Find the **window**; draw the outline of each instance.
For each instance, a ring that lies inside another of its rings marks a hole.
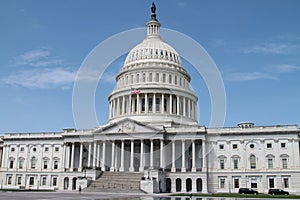
[[[152,108],[153,104],[152,98],[151,96],[148,100],[148,111],[151,112],[152,112]]]
[[[172,75],[169,75],[169,82],[171,85],[172,81]]]
[[[32,185],[30,186],[34,185],[34,177],[30,177],[29,181],[29,185]]]
[[[267,148],[272,148],[272,143],[267,143]]]
[[[142,82],[146,82],[146,74],[144,72],[142,75]]]
[[[219,147],[219,149],[223,150],[224,149],[224,145],[222,144],[220,144]]]
[[[253,149],[255,147],[254,144],[250,144],[250,148]]]
[[[282,167],[283,169],[287,169],[287,158],[283,158],[282,161]]]
[[[156,80],[154,81],[159,82],[159,73],[156,73]]]
[[[55,152],[59,152],[59,147],[55,147]]]
[[[54,169],[58,169],[58,161],[56,159],[54,162]]]
[[[33,151],[36,152],[36,148],[34,146]]]
[[[58,185],[57,184],[57,177],[53,177],[52,184],[54,186]]]
[[[136,83],[139,83],[139,78],[140,78],[138,73],[136,76]]]
[[[234,167],[234,169],[238,169],[238,159],[236,157],[233,161]]]
[[[284,179],[283,177],[283,182],[284,188],[289,188],[289,178],[285,177]]]
[[[12,169],[14,165],[14,160],[10,160],[9,168]]]
[[[152,73],[149,73],[149,82],[152,82]]]
[[[15,150],[15,148],[13,146],[11,149],[11,152],[14,152]]]
[[[47,169],[48,167],[48,160],[44,160],[43,163],[43,169]]]
[[[32,157],[31,162],[31,168],[34,169],[35,169],[36,163],[36,158],[34,157]]]
[[[239,179],[238,178],[234,178],[234,188],[239,188]]]
[[[251,184],[251,188],[257,188],[257,183],[256,182],[252,182]]]
[[[233,144],[232,147],[233,149],[237,149],[238,147],[238,145],[237,144]]]
[[[20,150],[22,152],[24,152],[24,147],[21,147]]]
[[[20,176],[18,176],[17,180],[17,184],[20,185],[21,185],[22,177]]]
[[[160,110],[160,106],[161,108],[160,103],[160,98],[156,98],[156,112],[159,112]]]
[[[286,143],[281,143],[281,148],[286,148]]]
[[[250,158],[250,168],[252,169],[256,169],[256,159],[255,155],[251,155]]]
[[[19,169],[22,169],[22,167],[23,169],[24,159],[19,159]]]
[[[166,80],[166,74],[163,74],[163,81],[165,84]]]
[[[225,188],[225,178],[221,178],[220,181],[220,188]]]
[[[268,158],[268,168],[271,169],[273,168],[273,159],[272,158]]]
[[[274,178],[269,178],[269,188],[274,188],[275,187],[275,183]]]
[[[225,163],[225,161],[226,160],[222,159],[220,161],[220,169],[224,169],[225,165],[224,167]]]
[[[142,106],[141,111],[144,112],[145,112],[145,98],[143,98],[142,101]],[[125,108],[126,108],[126,107],[125,106]]]
[[[49,152],[49,147],[45,147],[45,152]]]
[[[46,184],[47,177],[43,176],[42,179],[42,185],[45,186]]]
[[[8,176],[7,183],[8,184],[10,185],[12,182],[12,176]]]

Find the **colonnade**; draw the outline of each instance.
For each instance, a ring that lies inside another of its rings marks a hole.
[[[194,119],[196,120],[197,116],[196,109],[197,104],[195,100],[191,98],[177,95],[160,93],[142,93],[140,94],[131,94],[118,97],[115,98],[110,101],[110,119],[116,117],[120,116],[146,113],[144,114],[153,113],[167,114],[174,115],[178,115]]]
[[[137,140],[129,139],[127,140],[107,140],[88,142],[74,142],[66,144],[65,152],[66,162],[65,168],[70,171],[82,171],[85,167],[97,169],[98,168],[104,171],[130,171],[128,172],[138,171],[142,172],[145,169],[161,168],[173,172],[179,171],[184,172],[188,171],[195,172],[200,169],[205,168],[206,164],[205,157],[205,142],[196,142],[199,140],[180,140],[166,141],[162,139],[147,139]],[[191,150],[191,165],[186,166],[187,161],[186,154],[189,147]],[[196,153],[196,146],[200,145],[197,149],[201,149],[202,154],[200,158],[197,153]],[[201,166],[195,163],[197,159],[201,159]],[[170,156],[171,158],[171,163],[167,163]],[[177,155],[179,150],[181,153],[180,157]],[[181,159],[181,164],[178,164],[178,159]],[[192,145],[187,148],[187,144]],[[176,150],[179,146],[181,149]]]

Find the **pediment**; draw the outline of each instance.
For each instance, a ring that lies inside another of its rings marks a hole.
[[[138,121],[127,118],[126,119],[120,120],[120,121],[105,125],[105,126],[97,128],[92,132],[95,134],[128,134],[153,133],[157,133],[164,132],[164,130]]]

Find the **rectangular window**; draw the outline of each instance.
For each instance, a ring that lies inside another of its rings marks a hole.
[[[257,188],[257,183],[256,182],[252,182],[251,184],[251,188]]]
[[[160,98],[156,98],[156,112],[159,112],[160,110],[160,106],[161,108],[160,103]]]
[[[220,188],[225,188],[225,178],[221,178],[220,181]]]
[[[267,148],[272,148],[272,143],[267,143]]]
[[[52,184],[54,186],[58,185],[57,184],[57,177],[53,177]]]
[[[171,85],[172,81],[172,75],[169,75],[169,82]]]
[[[48,179],[44,176],[43,178],[42,176],[42,185],[45,186],[46,184],[46,180]]]
[[[233,149],[237,149],[238,147],[238,145],[237,144],[233,144],[232,147]]]
[[[152,82],[152,73],[149,73],[149,82]]]
[[[282,167],[283,169],[287,169],[287,158],[283,158],[282,161]]]
[[[34,177],[30,177],[29,181],[29,185],[32,185],[30,186],[34,185]]]
[[[59,147],[55,147],[55,152],[59,152]]]
[[[156,80],[154,81],[159,82],[159,73],[156,73]]]
[[[271,169],[273,168],[273,160],[274,159],[270,158],[268,160],[268,168]]]
[[[220,169],[224,169],[225,162],[224,159],[221,159],[220,162]]]
[[[142,101],[142,106],[141,111],[144,112],[145,112],[145,98],[143,98]]]
[[[269,188],[274,188],[275,184],[274,178],[269,178]]]
[[[49,147],[45,147],[45,152],[49,152]]]
[[[7,184],[11,185],[9,184],[12,184],[12,176],[8,176],[7,183]]]
[[[19,169],[22,169],[23,167],[24,160],[22,159],[20,159],[19,162]]]
[[[233,161],[234,167],[234,169],[238,169],[238,159],[234,159]]]
[[[21,147],[20,150],[22,152],[24,152],[24,147]]]
[[[289,188],[289,179],[287,178],[283,178],[284,189],[285,188]]]
[[[167,82],[166,81],[166,74],[163,74],[163,83]]]
[[[12,169],[14,164],[14,161],[12,160],[10,160],[10,166],[9,164],[10,167],[8,168]]]
[[[54,169],[58,169],[58,161],[54,161]]]
[[[20,175],[17,179],[17,184],[20,185],[21,185],[22,177]]]
[[[46,160],[44,160],[43,165],[43,169],[47,169],[48,167],[48,161]]]
[[[152,112],[152,108],[153,104],[152,98],[151,96],[148,100],[148,111],[151,112]]]
[[[15,150],[15,148],[13,146],[11,149],[11,152],[14,152]]]
[[[281,143],[281,148],[286,148],[286,143]]]
[[[236,178],[234,180],[234,188],[239,188],[239,180],[240,179]]]
[[[219,147],[219,149],[223,150],[224,149],[224,145],[222,144],[220,144]]]

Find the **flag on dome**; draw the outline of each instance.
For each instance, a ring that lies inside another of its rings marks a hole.
[[[131,94],[140,94],[140,90],[138,89],[131,88]]]

